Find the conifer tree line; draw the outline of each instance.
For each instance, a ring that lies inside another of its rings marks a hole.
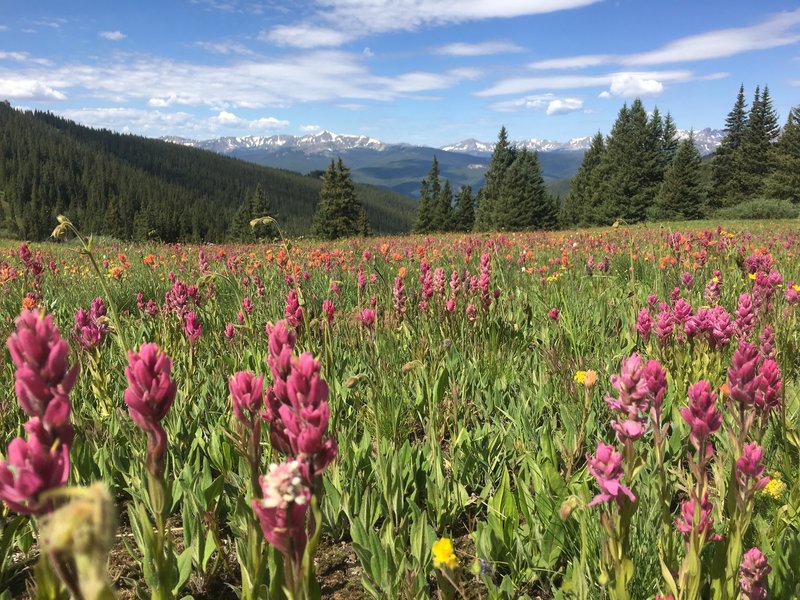
[[[782,134],[768,88],[756,88],[752,104],[748,108],[743,84],[725,124],[725,136],[713,157],[704,162],[695,146],[693,136],[678,141],[676,126],[669,112],[663,119],[657,107],[649,116],[639,98],[621,109],[609,135],[604,138],[599,132],[595,135],[578,171],[572,180],[569,194],[561,208],[560,221],[563,226],[586,225],[606,225],[618,221],[633,223],[649,220],[690,220],[712,216],[716,209],[735,206],[747,201],[770,198],[800,202],[800,108],[792,108]]]
[[[445,232],[463,232],[472,231],[474,222],[474,199],[471,187],[467,185],[461,186],[455,198],[449,180],[441,181],[439,165],[435,155],[428,176],[421,182],[420,191],[420,197],[413,232],[420,233]]]
[[[512,231],[535,229],[552,229],[558,224],[558,209],[557,202],[546,189],[537,154],[526,149],[518,150],[509,144],[507,131],[504,126],[500,131],[485,178],[485,183],[475,198],[470,186],[462,186],[454,198],[449,180],[441,181],[438,163],[435,155],[429,175],[421,182],[420,199],[414,229],[417,233],[491,230]]]

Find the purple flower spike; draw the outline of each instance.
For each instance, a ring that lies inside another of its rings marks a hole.
[[[255,415],[257,415],[261,409],[263,404],[263,377],[259,376],[255,376],[252,372],[246,371],[242,371],[234,374],[229,380],[229,389],[231,396],[233,409],[236,416],[242,424],[251,429],[252,429]]]
[[[147,464],[149,472],[156,477],[163,474],[166,445],[166,434],[160,423],[172,406],[178,386],[170,377],[172,361],[166,354],[160,353],[157,345],[153,343],[143,344],[138,353],[132,351],[128,351],[129,365],[124,371],[130,385],[124,392],[124,400],[128,407],[128,411],[135,424],[148,434],[148,457]]]
[[[704,445],[704,441],[711,435],[718,431],[722,424],[722,415],[716,406],[716,395],[712,392],[710,384],[704,379],[689,387],[688,393],[689,399],[689,406],[680,410],[681,415],[691,428],[690,439],[696,448],[701,449]]]
[[[700,535],[704,537],[704,542],[717,541],[722,537],[713,533],[713,520],[712,513],[713,507],[706,494],[701,502],[699,520],[697,526],[697,530]],[[681,508],[681,513],[678,518],[676,524],[676,529],[687,537],[695,530],[694,523],[696,503],[694,497],[683,502]]]
[[[728,381],[730,388],[730,395],[732,399],[746,406],[752,406],[755,400],[755,395],[757,384],[756,380],[759,357],[758,349],[752,344],[742,339],[733,355],[728,373]]]
[[[0,462],[0,497],[11,510],[21,514],[40,515],[52,510],[52,503],[42,503],[39,497],[45,491],[63,486],[67,481],[70,469],[69,448],[63,444],[50,445],[42,444],[36,435],[27,441],[16,437],[8,447],[8,458]]]
[[[621,453],[615,451],[613,446],[599,442],[594,456],[587,455],[589,473],[596,479],[601,492],[592,499],[588,506],[592,506],[613,500],[619,505],[621,504],[621,495],[626,496],[631,502],[635,502],[636,498],[629,488],[623,485],[620,480],[624,473],[622,464],[623,458]]]
[[[268,474],[259,478],[262,491],[262,498],[253,500],[252,505],[260,524],[263,533],[268,542],[281,552],[294,557],[296,564],[300,564],[307,541],[305,526],[305,519],[311,497],[310,489],[304,484],[299,461],[290,461],[278,465],[272,464]]]
[[[763,489],[769,481],[769,476],[763,476],[765,468],[762,463],[763,453],[763,449],[755,443],[747,443],[744,447],[742,456],[736,461],[736,476],[740,487],[748,491],[759,491]]]
[[[767,598],[768,592],[767,577],[772,570],[765,557],[758,548],[752,548],[744,554],[740,567],[740,583],[742,598],[746,600],[763,600]]]

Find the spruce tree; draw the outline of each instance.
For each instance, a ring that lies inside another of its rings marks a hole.
[[[485,182],[479,193],[475,216],[475,229],[480,232],[496,228],[495,218],[498,212],[496,206],[503,189],[506,172],[514,161],[517,152],[510,144],[506,128],[502,126],[498,135],[498,140],[494,147],[492,156],[485,177]]]
[[[766,195],[773,198],[789,200],[796,204],[800,203],[800,105],[790,110],[785,127],[774,147],[774,168],[772,172],[767,178],[765,186]]]
[[[275,234],[275,228],[270,224],[259,223],[253,227],[249,225],[251,220],[258,218],[268,216],[272,216],[270,204],[265,192],[259,182],[254,191],[250,196],[248,200],[248,211],[249,215],[248,226],[249,229],[248,236],[254,240],[264,239]]]
[[[453,218],[453,231],[466,232],[471,231],[474,225],[475,215],[474,206],[475,200],[472,194],[472,188],[468,185],[462,185],[457,195]]]
[[[631,224],[645,219],[648,210],[653,203],[662,178],[661,161],[661,139],[656,134],[659,129],[649,122],[641,100],[636,99],[630,107],[623,106],[609,136],[604,157],[597,170],[598,184],[592,194],[592,202],[596,208],[597,219],[600,223],[609,224],[619,219]]]
[[[595,173],[602,160],[605,153],[605,141],[603,135],[598,131],[592,139],[591,145],[584,155],[581,164],[570,185],[570,191],[564,203],[559,221],[565,226],[578,225],[585,225],[596,222],[592,204],[592,193],[597,185]]]
[[[703,218],[705,211],[706,198],[707,194],[703,183],[701,155],[694,145],[693,133],[689,138],[682,141],[679,145],[673,161],[667,169],[657,197],[653,212],[654,216],[660,219],[677,220],[690,220]]]
[[[449,180],[445,180],[444,184],[434,202],[433,215],[434,231],[440,231],[444,232],[453,230],[453,205],[452,207],[453,198],[452,189]]]
[[[515,160],[506,172],[505,182],[496,206],[495,226],[502,231],[516,231],[528,229],[542,229],[554,227],[556,212],[553,201],[546,189],[536,154],[524,149],[518,152]]]
[[[417,233],[427,233],[435,230],[435,214],[436,204],[440,190],[438,161],[434,155],[431,169],[427,177],[423,179],[420,185],[420,198],[413,230]]]
[[[678,131],[670,112],[668,112],[664,120],[662,135],[662,152],[664,156],[665,165],[667,166],[671,164],[675,156],[680,142],[677,136]]]
[[[363,208],[356,196],[349,169],[344,166],[343,162],[340,157],[336,163],[332,160],[330,165],[323,178],[323,182],[318,209],[314,216],[312,227],[312,235],[325,239],[333,239],[358,235],[363,231]]]
[[[744,87],[741,83],[734,106],[727,116],[725,124],[725,136],[716,151],[712,164],[712,192],[709,202],[710,206],[717,207],[735,204],[738,185],[737,180],[739,176],[738,171],[741,153],[741,149],[748,126],[747,106],[745,98]]]
[[[778,118],[773,108],[769,90],[766,85],[761,95],[757,86],[741,148],[741,155],[738,164],[740,171],[738,175],[738,191],[743,199],[749,199],[762,195],[767,178],[773,170],[773,150],[772,146],[779,134]]]

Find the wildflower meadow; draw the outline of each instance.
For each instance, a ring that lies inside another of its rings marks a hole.
[[[800,329],[800,236],[791,222],[642,226],[542,233],[365,238],[326,243],[302,240],[250,245],[121,245],[85,237],[61,216],[52,243],[0,243],[0,330],[7,341],[0,370],[0,599],[355,598],[791,599],[800,597]]]

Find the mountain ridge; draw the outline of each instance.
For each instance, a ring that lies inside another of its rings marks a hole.
[[[265,150],[282,151],[294,149],[311,154],[330,154],[358,149],[365,149],[381,152],[393,147],[429,148],[430,146],[401,143],[385,143],[370,136],[360,135],[340,134],[327,130],[301,137],[283,133],[272,136],[247,135],[243,136],[225,136],[200,140],[175,136],[164,136],[159,139],[173,143],[209,150],[223,154],[229,154],[245,150]],[[530,138],[510,141],[513,146],[539,152],[584,152],[591,144],[592,136],[584,136],[570,139],[564,142],[547,139]],[[495,143],[480,141],[473,137],[436,148],[441,151],[480,156],[491,155]],[[723,130],[708,127],[694,132],[695,145],[703,156],[713,153],[725,135]],[[690,135],[690,130],[679,130],[677,134],[679,139],[685,139]]]

